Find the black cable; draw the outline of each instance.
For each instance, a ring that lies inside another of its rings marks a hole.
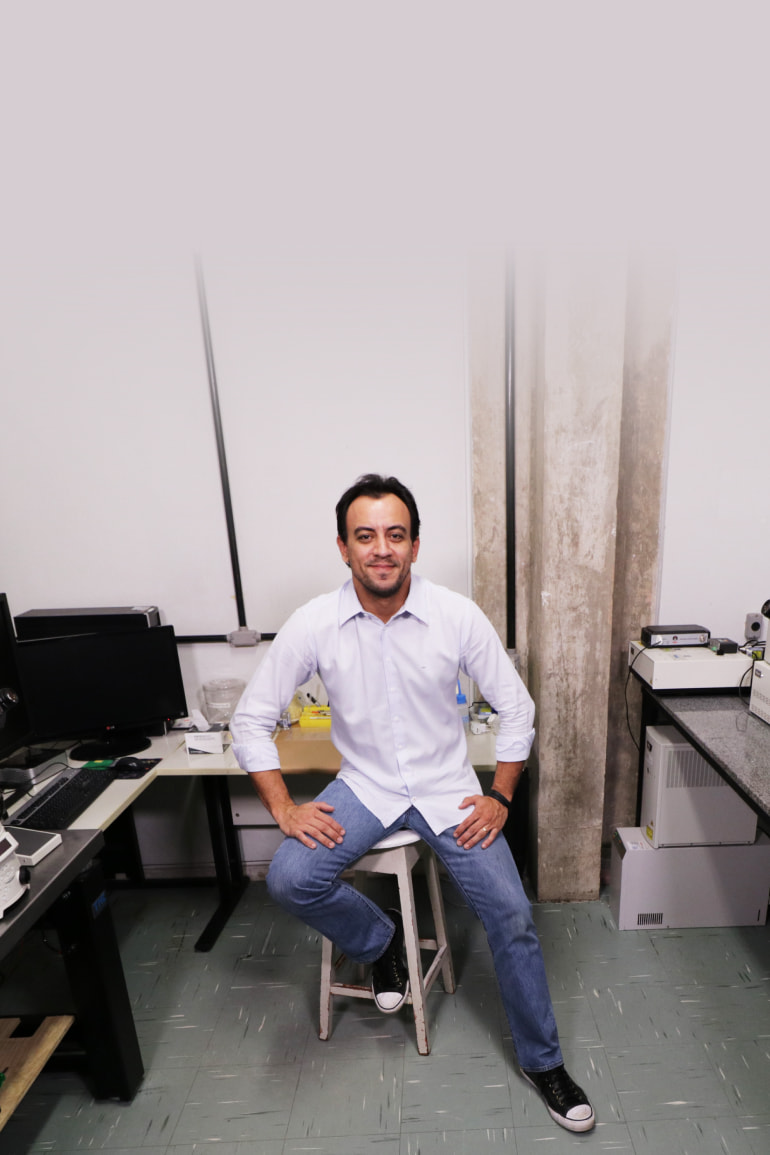
[[[635,748],[639,751],[640,747],[632,729],[630,719],[628,695],[628,687],[632,671],[636,663],[643,653],[654,647],[648,646],[641,646],[637,654],[629,665],[624,688],[625,711],[627,727]]]
[[[34,787],[41,786],[65,770],[73,771],[75,768],[65,761],[58,761],[51,764],[46,767],[46,773],[29,781],[28,783],[20,784],[19,795],[22,797],[29,795]]]
[[[751,675],[753,679],[753,661],[752,663],[743,674],[738,685],[738,698],[742,705],[744,705],[747,711],[749,710],[749,704],[744,695],[744,683],[747,675]]]

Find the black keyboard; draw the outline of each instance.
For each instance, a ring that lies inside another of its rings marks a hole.
[[[25,828],[57,831],[65,829],[87,809],[115,779],[116,775],[110,768],[84,768],[63,771],[51,785],[36,795],[21,810],[9,817],[9,824]]]

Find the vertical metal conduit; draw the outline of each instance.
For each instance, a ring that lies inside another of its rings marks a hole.
[[[506,272],[505,328],[505,384],[506,406],[505,411],[506,463],[506,576],[507,646],[512,651],[516,646],[516,566],[515,467],[515,372],[514,363],[515,343],[514,320],[514,281],[512,260],[509,256]]]
[[[196,275],[200,310],[203,332],[210,393],[227,529],[239,626],[246,627],[246,619],[230,488],[216,376],[206,295],[202,269],[200,261],[196,259]]]

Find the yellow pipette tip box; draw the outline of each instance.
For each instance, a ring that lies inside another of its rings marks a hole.
[[[331,729],[331,711],[329,707],[315,706],[306,706],[302,710],[299,720],[299,726],[303,727],[321,729]]]

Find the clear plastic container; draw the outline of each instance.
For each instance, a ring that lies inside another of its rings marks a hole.
[[[246,684],[239,679],[229,678],[220,678],[206,682],[203,686],[203,712],[210,725],[227,725],[244,690]]]

